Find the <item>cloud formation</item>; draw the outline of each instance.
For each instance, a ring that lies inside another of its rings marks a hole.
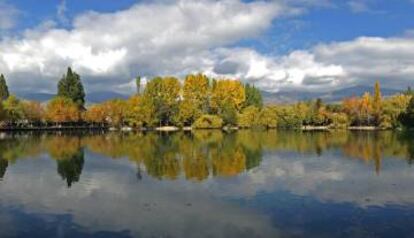
[[[129,86],[134,76],[139,75],[149,78],[156,75],[172,75],[181,76],[193,72],[203,72],[216,77],[236,77],[241,80],[251,82],[263,90],[274,91],[285,89],[329,90],[354,84],[370,84],[377,79],[389,87],[404,88],[414,76],[414,39],[408,35],[390,38],[363,37],[345,42],[324,43],[307,50],[297,50],[284,55],[266,55],[251,47],[240,47],[237,43],[245,39],[254,39],[272,27],[273,22],[282,17],[300,14],[309,7],[329,6],[329,1],[313,1],[298,0],[292,1],[252,2],[248,3],[237,0],[214,1],[206,0],[196,2],[184,0],[137,3],[128,9],[112,13],[88,12],[74,18],[70,29],[61,29],[52,24],[46,24],[35,29],[27,30],[22,37],[5,39],[0,42],[0,72],[5,73],[12,89],[24,91],[40,90],[54,92],[57,81],[67,66],[71,66],[82,75],[88,91],[113,90],[122,92],[133,91]]]
[[[89,83],[98,87],[110,87],[115,85],[127,83],[135,75],[179,74],[191,70],[202,70],[204,65],[208,64],[211,59],[211,49],[221,46],[229,45],[245,38],[251,38],[259,34],[270,26],[273,19],[281,13],[282,5],[274,3],[264,2],[244,3],[235,0],[219,1],[211,1],[191,2],[191,1],[144,3],[135,5],[124,11],[103,14],[95,12],[90,12],[77,17],[73,23],[73,28],[69,30],[56,28],[28,30],[21,39],[9,39],[1,42],[0,71],[10,75],[12,85],[18,86],[28,85],[33,88],[33,84],[27,85],[28,78],[32,81],[49,81],[52,85],[57,76],[63,73],[66,66],[71,65],[83,75]]]
[[[8,30],[14,27],[16,23],[16,19],[19,13],[19,11],[14,7],[6,2],[2,0],[0,0],[0,32],[3,30]]]

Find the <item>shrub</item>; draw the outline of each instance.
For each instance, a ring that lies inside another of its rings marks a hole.
[[[380,122],[379,127],[382,129],[392,129],[393,127],[393,125],[391,117],[388,115],[382,115],[380,118]]]
[[[242,113],[238,115],[237,120],[237,125],[242,128],[249,128],[257,125],[258,123],[259,118],[260,114],[260,109],[254,106],[250,106],[244,109],[243,109]]]
[[[277,111],[276,107],[266,106],[268,107],[263,108],[261,112],[260,111],[259,121],[259,125],[260,125],[266,128],[275,128],[278,126],[277,115]]]
[[[203,115],[195,121],[192,126],[193,128],[198,129],[215,129],[222,128],[223,124],[223,119],[215,115]]]
[[[345,129],[348,127],[349,123],[349,119],[347,115],[348,114],[342,113],[333,113],[330,115],[330,119],[332,122],[331,127],[337,129]]]

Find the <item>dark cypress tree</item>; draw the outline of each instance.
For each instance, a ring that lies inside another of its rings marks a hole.
[[[401,113],[399,117],[399,120],[404,127],[409,128],[414,128],[414,97],[412,97],[407,107],[405,112]]]
[[[404,94],[409,96],[414,95],[414,92],[410,86],[409,85],[406,91],[404,91]]]
[[[255,86],[249,86],[251,85],[247,84],[245,86],[245,92],[246,98],[244,107],[251,106],[255,106],[259,108],[261,108],[263,105],[263,101],[262,96],[260,90],[254,87]]]
[[[59,82],[58,85],[58,92],[57,96],[61,96],[69,98],[74,102],[80,107],[83,107],[85,103],[85,94],[84,89],[82,83],[80,79],[80,76],[69,67],[66,74],[62,78]]]
[[[235,107],[233,106],[231,102],[227,101],[226,101],[222,107],[221,110],[221,116],[223,120],[226,125],[235,125],[237,122],[237,111]]]
[[[5,78],[3,74],[1,74],[0,77],[0,99],[4,100],[8,98],[9,96],[8,86],[7,86]]]

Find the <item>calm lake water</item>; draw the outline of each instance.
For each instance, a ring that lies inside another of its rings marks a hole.
[[[414,237],[414,165],[414,142],[409,135],[395,132],[319,132],[243,131],[227,134],[217,131],[200,131],[191,133],[157,134],[74,134],[70,135],[2,134],[0,141],[0,237],[355,237]]]

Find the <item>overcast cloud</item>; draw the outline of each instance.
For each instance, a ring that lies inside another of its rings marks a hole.
[[[112,13],[87,12],[74,18],[70,29],[61,29],[49,21],[34,29],[26,30],[22,36],[14,38],[6,38],[0,41],[0,71],[6,75],[12,90],[54,92],[57,81],[64,72],[67,66],[71,66],[80,73],[88,91],[113,90],[126,93],[135,89],[130,86],[133,77],[139,75],[149,78],[156,75],[174,75],[180,77],[191,72],[202,72],[215,77],[232,77],[253,83],[265,91],[276,91],[283,89],[305,89],[322,91],[358,84],[372,84],[375,80],[379,80],[388,87],[405,88],[414,76],[414,39],[409,34],[394,38],[364,37],[344,42],[324,43],[305,50],[297,50],[284,55],[269,55],[261,53],[253,48],[236,46],[240,40],[258,38],[269,29],[275,21],[283,17],[299,15],[313,7],[329,7],[329,1],[282,1],[245,3],[238,0],[209,1],[183,1],[163,1],[138,3],[128,9]],[[0,28],[11,28],[13,24],[13,17],[3,17],[0,11]]]

